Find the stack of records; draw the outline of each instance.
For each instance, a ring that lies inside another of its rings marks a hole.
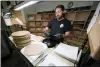
[[[16,47],[20,48],[24,48],[23,47],[30,44],[31,43],[31,39],[30,32],[26,31],[19,31],[12,33],[12,36],[14,41],[16,45]]]

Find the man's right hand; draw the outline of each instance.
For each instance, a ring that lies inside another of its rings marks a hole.
[[[49,28],[48,27],[44,28],[43,32],[44,31],[45,32],[49,30]]]
[[[48,37],[52,36],[51,35],[48,31],[45,31],[44,34]]]

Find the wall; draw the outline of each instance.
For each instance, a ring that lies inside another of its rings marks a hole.
[[[31,5],[21,10],[21,12],[23,16],[24,21],[27,21],[27,15],[30,14],[36,14],[36,5]]]
[[[37,4],[33,5],[30,6],[23,9],[23,13],[25,14],[24,17],[25,15],[25,20],[27,20],[27,15],[30,14],[36,14],[37,12],[48,11],[54,10],[56,6],[60,4],[64,5],[67,10],[67,6],[69,1],[44,1],[46,2],[41,2]],[[73,7],[71,8],[84,6],[89,6],[93,4],[93,1],[88,1],[90,2],[84,1],[74,1]]]
[[[36,9],[36,12],[47,11],[49,11],[55,9],[56,6],[60,4],[64,5],[67,10],[67,6],[69,2],[67,1],[61,1],[57,2],[55,1],[53,2],[43,2],[39,4],[36,4],[36,7],[39,9]],[[76,7],[85,6],[92,5],[94,3],[92,2],[86,2],[74,1],[73,7],[72,8]]]

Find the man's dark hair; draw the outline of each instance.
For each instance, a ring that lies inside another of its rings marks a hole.
[[[63,10],[64,12],[65,8],[63,5],[60,5],[56,6],[55,10],[57,8],[61,8],[62,12]]]

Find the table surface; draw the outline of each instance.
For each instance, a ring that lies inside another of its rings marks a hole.
[[[43,63],[43,61],[47,56],[53,52],[54,52],[54,49],[59,45],[54,46],[56,47],[51,48],[47,48],[44,52],[39,55],[35,56],[29,56],[24,54],[23,51],[24,53],[23,49],[24,48],[20,49],[20,53],[30,62],[33,66],[38,66],[42,61]],[[10,37],[8,38],[15,44],[13,41],[14,40]],[[75,63],[71,63],[71,62],[67,60],[68,64],[70,63],[73,64]],[[63,60],[63,62],[64,62],[64,61]]]
[[[37,56],[28,56],[23,53],[23,48],[21,49],[17,48],[16,44],[14,42],[12,37],[10,35],[9,39],[13,42],[11,43],[14,43],[14,45],[20,52],[28,61],[32,63],[33,66],[35,66],[39,64],[46,56],[54,50],[57,46],[56,46],[52,48],[48,48],[41,54]]]
[[[24,48],[20,50],[22,51],[20,51],[31,63],[35,66],[36,66],[44,59],[45,59],[46,56],[48,56],[48,54],[52,53],[55,48],[54,46],[53,48],[49,48],[45,49],[45,51],[39,55],[33,56],[29,56],[25,54],[24,53]]]

